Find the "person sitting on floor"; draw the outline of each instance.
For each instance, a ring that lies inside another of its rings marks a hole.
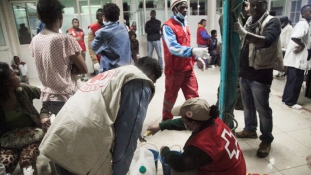
[[[14,56],[12,61],[12,65],[11,66],[16,75],[19,76],[19,80],[24,83],[29,84],[29,82],[27,74],[27,65],[24,61],[23,63],[18,56]]]
[[[47,119],[48,115],[41,115],[46,117],[40,119],[40,115],[33,105],[33,99],[40,99],[40,89],[36,87],[21,83],[13,70],[11,70],[8,64],[0,61],[0,138],[1,148],[0,159],[0,163],[4,164],[6,171],[6,173],[11,174],[13,173],[18,163],[19,163],[22,171],[24,175],[30,175],[37,174],[36,163],[37,158],[39,155],[38,147],[44,135],[43,131],[39,128],[45,128],[50,125]]]
[[[188,130],[192,132],[184,147],[184,151],[181,155],[177,155],[165,146],[161,148],[161,155],[167,164],[176,172],[187,172],[189,173],[195,171],[198,175],[213,174],[223,174],[246,175],[246,167],[244,158],[241,150],[234,135],[228,127],[222,120],[218,118],[219,112],[217,106],[210,106],[206,100],[197,97],[195,98],[191,98],[184,102],[182,106],[174,107],[171,112],[173,116],[182,116],[182,118],[167,120],[161,123],[152,125],[148,127],[148,131],[150,131],[154,134],[160,130]]]

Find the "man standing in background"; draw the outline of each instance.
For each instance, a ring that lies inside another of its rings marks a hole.
[[[82,52],[81,53],[85,61],[86,51],[86,49],[84,41],[84,34],[83,30],[79,28],[79,20],[77,18],[73,18],[72,21],[72,28],[68,29],[67,33],[77,40],[77,41],[79,44],[82,50]],[[80,77],[81,81],[86,81],[88,80],[86,76],[86,74],[82,74]]]
[[[284,59],[284,66],[288,66],[287,75],[287,79],[284,90],[282,98],[282,102],[287,106],[293,109],[302,109],[302,106],[297,103],[302,85],[304,78],[304,74],[306,70],[310,70],[310,60],[308,60],[308,49],[310,49],[310,30],[309,32],[310,25],[309,23],[311,19],[311,5],[306,5],[301,8],[301,13],[302,17],[295,27],[291,36]]]
[[[145,31],[147,34],[147,44],[148,56],[152,58],[154,47],[158,56],[158,60],[161,67],[163,70],[163,63],[162,56],[160,39],[161,37],[160,33],[161,25],[161,21],[157,20],[156,17],[156,11],[154,10],[153,9],[150,13],[151,19],[145,23]]]
[[[104,9],[100,8],[96,11],[96,16],[97,22],[94,23],[88,26],[88,49],[90,56],[91,59],[93,64],[94,70],[94,75],[98,74],[98,71],[100,67],[99,63],[101,58],[100,54],[95,54],[91,47],[91,42],[94,40],[95,36],[95,32],[101,28],[103,27],[103,10]]]

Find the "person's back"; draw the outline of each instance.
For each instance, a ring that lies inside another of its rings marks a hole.
[[[104,27],[98,30],[95,34],[95,38],[91,44],[93,51],[97,54],[101,54],[100,67],[99,72],[103,72],[107,70],[113,69],[122,66],[131,64],[131,54],[130,43],[127,30],[123,24],[119,24],[118,20],[119,20],[120,11],[117,5],[113,3],[109,3],[104,6],[103,10],[104,16]]]
[[[199,168],[198,169],[198,174],[203,175],[207,173],[213,175],[217,175],[221,173],[226,174],[242,175],[246,173],[245,161],[243,155],[242,151],[239,146],[236,139],[228,126],[224,123],[218,118],[216,118],[211,126],[207,127],[203,130],[188,140],[184,148],[191,146],[195,146],[199,148],[208,154],[212,158],[212,162],[209,163]]]
[[[146,115],[148,105],[154,93],[154,87],[153,83],[161,76],[162,72],[156,60],[144,57],[140,59],[135,66],[130,65],[103,72],[93,78],[80,88],[74,96],[69,100],[58,114],[51,127],[46,134],[40,147],[42,154],[57,162],[71,172],[79,174],[111,174],[112,168],[114,174],[126,174],[130,165],[130,161],[137,144],[137,140],[141,132],[144,119]],[[91,133],[92,137],[86,136]]]
[[[45,35],[41,32],[33,38],[30,48],[32,55],[35,59],[36,65],[38,72],[39,78],[42,83],[43,87],[42,91],[43,97],[40,98],[43,100],[47,100],[49,95],[53,95],[54,101],[61,101],[66,100],[76,92],[78,86],[77,82],[78,78],[76,74],[72,74],[73,64],[69,57],[75,53],[81,51],[81,49],[78,44],[74,39],[69,36],[65,34],[54,33]]]

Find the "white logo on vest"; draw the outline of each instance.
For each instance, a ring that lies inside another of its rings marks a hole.
[[[79,90],[84,91],[82,92],[87,92],[94,91],[101,87],[106,86],[108,83],[117,72],[117,69],[113,69],[113,70],[106,71],[102,73],[99,74],[88,81],[86,82],[84,86],[80,87],[79,86]]]
[[[240,151],[238,150],[237,141],[233,133],[228,131],[225,129],[224,129],[221,135],[221,136],[226,142],[225,148],[231,160],[234,155],[236,156],[234,157],[238,160],[239,155]],[[232,146],[233,143],[230,142],[234,141],[234,146],[233,144]],[[227,137],[228,136],[230,137]]]

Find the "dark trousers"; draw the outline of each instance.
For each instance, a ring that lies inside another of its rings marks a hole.
[[[302,85],[304,78],[304,70],[297,69],[293,67],[288,67],[287,74],[287,79],[283,94],[282,99],[282,103],[283,101],[286,105],[291,106],[295,105],[297,103]]]

